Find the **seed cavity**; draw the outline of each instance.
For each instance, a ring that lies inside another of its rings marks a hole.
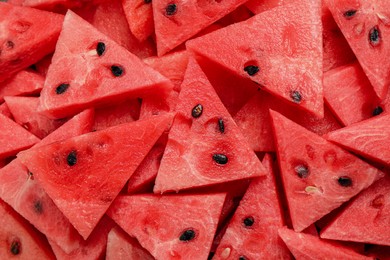
[[[237,259],[242,260],[248,260],[248,258],[244,256],[239,256],[239,258]]]
[[[219,164],[224,165],[228,163],[228,157],[226,155],[222,154],[214,154],[212,157],[215,162]]]
[[[174,15],[177,11],[177,5],[175,3],[171,3],[167,5],[165,9],[165,15],[170,16]]]
[[[225,128],[223,119],[221,118],[218,119],[218,124],[219,130],[222,134],[223,133],[225,132]]]
[[[123,67],[117,65],[113,65],[111,67],[111,71],[112,73],[115,77],[119,77],[123,75],[124,71]]]
[[[63,83],[61,84],[58,86],[57,86],[55,90],[58,95],[62,94],[66,92],[70,85],[67,83]]]
[[[374,26],[374,27],[370,29],[369,34],[369,41],[372,47],[377,47],[381,42],[381,34],[378,27],[376,26]]]
[[[41,201],[39,200],[38,200],[34,202],[34,211],[38,214],[42,214],[43,210],[43,206]]]
[[[201,104],[197,104],[197,105],[193,107],[192,112],[192,117],[197,118],[198,118],[202,115],[203,111],[203,106]]]
[[[15,45],[14,42],[13,42],[9,40],[6,42],[6,47],[9,49],[13,49]]]
[[[383,108],[380,106],[376,106],[378,107],[375,107],[372,113],[373,116],[375,116],[379,115],[383,112]]]
[[[248,73],[247,74],[250,76],[253,76],[257,74],[260,70],[258,66],[253,65],[249,65],[244,67],[244,71]]]
[[[338,182],[340,186],[347,187],[353,186],[352,185],[352,179],[350,177],[346,176],[342,176],[338,178]]]
[[[101,42],[98,42],[98,43],[96,47],[96,51],[98,55],[98,56],[102,56],[105,53],[106,47],[105,43]]]
[[[74,166],[77,162],[77,153],[76,151],[72,151],[68,154],[67,159],[67,164],[70,166]]]
[[[243,219],[243,223],[245,227],[251,227],[254,223],[254,218],[252,216],[248,216],[250,217],[245,217],[247,218]]]
[[[21,251],[22,250],[20,241],[18,239],[14,239],[11,244],[10,248],[10,252],[14,255],[19,255]]]
[[[297,173],[298,177],[303,179],[307,178],[310,174],[310,172],[308,166],[303,164],[298,164],[300,165],[295,166],[294,171]]]
[[[344,12],[343,16],[347,19],[350,19],[354,17],[357,11],[358,10],[352,9],[349,10],[345,12]]]
[[[194,239],[196,235],[195,231],[192,229],[188,229],[186,230],[180,235],[179,240],[182,241],[186,242],[190,241]]]
[[[28,171],[27,172],[27,180],[34,180],[34,177],[32,172]]]
[[[291,90],[290,96],[293,102],[298,103],[300,103],[302,100],[302,96],[300,92],[296,90],[292,91]]]
[[[377,196],[371,201],[371,206],[378,209],[383,208],[384,204],[385,204],[385,200],[384,195],[381,194]]]

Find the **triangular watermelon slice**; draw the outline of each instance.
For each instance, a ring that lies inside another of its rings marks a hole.
[[[321,137],[309,131],[279,114],[271,110],[271,116],[273,123],[276,144],[280,168],[293,226],[294,230],[301,231],[351,198],[370,185],[376,180],[383,176],[382,172],[367,163],[352,155]]]
[[[24,128],[15,122],[11,119],[1,114],[0,115],[0,158],[5,158],[5,157],[14,155],[18,152],[32,146],[41,140],[29,132]]]
[[[257,178],[252,181],[239,206],[235,212],[223,237],[213,259],[239,259],[240,256],[244,256],[248,259],[290,259],[290,255],[289,251],[281,240],[278,235],[278,229],[283,227],[284,223],[276,190],[276,186],[272,168],[273,160],[270,155],[266,155],[262,163],[266,168],[268,172],[266,176]]]
[[[357,253],[351,249],[343,246],[334,242],[330,242],[309,234],[302,233],[298,233],[285,227],[280,229],[279,230],[279,234],[289,249],[296,259],[307,260],[315,260],[320,258],[318,257],[324,257],[321,259],[335,259],[352,260],[356,260],[373,259],[370,257],[366,257],[363,255]]]
[[[387,113],[349,126],[329,133],[326,137],[327,139],[340,145],[351,151],[390,167],[390,114]]]
[[[0,259],[54,259],[53,253],[44,238],[25,220],[19,215],[9,206],[0,199],[0,227],[1,225],[0,234]]]
[[[37,109],[39,105],[39,97],[17,97],[19,96],[11,97],[6,96],[5,99],[9,109],[11,112],[15,121],[36,136],[42,139],[62,125],[66,122],[66,120],[60,119],[56,120],[50,119],[44,116],[37,112]]]
[[[390,174],[375,183],[356,197],[343,211],[343,212],[326,227],[321,232],[321,238],[337,240],[342,240],[359,242],[384,245],[390,246],[390,178]]]
[[[142,260],[153,260],[155,259],[147,250],[143,248],[135,238],[131,237],[119,227],[115,227],[110,231],[108,235],[106,255],[106,260],[124,260],[128,259],[137,260],[137,259]]]
[[[177,114],[169,134],[167,143],[156,180],[154,189],[154,193],[162,193],[168,191],[176,191],[196,187],[255,177],[265,174],[264,168],[238,128],[199,66],[194,59],[190,58],[180,94],[178,104],[176,108]]]
[[[159,57],[178,46],[182,43],[210,25],[235,9],[247,0],[214,1],[205,0],[172,2],[171,0],[153,0],[153,12],[158,55]]]
[[[221,29],[209,34],[187,42],[188,49],[211,60],[238,75],[249,79],[258,84],[261,88],[317,115],[323,118],[322,67],[322,54],[323,50],[322,41],[321,10],[321,1],[301,0],[292,4],[281,6],[259,14],[245,21]]]
[[[146,39],[154,33],[153,12],[152,5],[152,1],[144,0],[122,0],[123,9],[125,14],[131,31],[136,38],[141,42],[145,41]]]
[[[71,11],[68,10],[53,58],[40,99],[40,110],[49,117],[60,118],[71,115],[87,107],[107,103],[118,102],[127,98],[142,96],[148,94],[161,95],[171,90],[172,86],[169,80],[149,67],[137,57],[110,39]]]
[[[349,1],[327,0],[326,3],[334,18],[344,35],[355,54],[358,60],[370,81],[376,93],[380,99],[384,99],[387,93],[390,83],[390,62],[388,58],[390,55],[390,44],[386,41],[390,36],[389,20],[390,18],[390,1],[374,0],[370,1],[362,0]]]
[[[225,194],[174,195],[146,195],[119,196],[110,208],[107,213],[118,224],[131,236],[135,237],[140,243],[142,247],[146,249],[157,259],[207,259],[217,226],[222,207],[225,199]]]
[[[27,67],[33,64],[48,54],[54,51],[55,45],[61,30],[61,26],[63,21],[63,16],[61,15],[26,7],[21,7],[1,2],[0,0],[0,16],[1,30],[0,41],[2,46],[1,50],[0,69],[0,82],[9,77],[14,73]]]
[[[172,114],[166,114],[151,119],[124,124],[104,130],[87,134],[60,142],[22,152],[17,156],[34,175],[57,206],[64,214],[83,237],[87,239],[95,226],[138,166],[160,136],[172,121]],[[133,153],[129,151],[138,151]]]

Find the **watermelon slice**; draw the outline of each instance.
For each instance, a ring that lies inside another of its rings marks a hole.
[[[247,78],[258,84],[258,86],[318,116],[323,118],[322,69],[322,41],[321,8],[320,1],[302,0],[293,4],[281,6],[259,14],[243,22],[232,25],[187,42],[188,49],[215,62],[221,66],[242,77]]]
[[[270,155],[266,155],[263,161],[263,165],[267,168],[267,175],[253,180],[250,185],[234,215],[225,233],[213,259],[238,259],[243,256],[246,259],[290,259],[290,253],[278,235],[278,229],[283,227],[284,223],[276,191],[276,184],[273,176],[272,165],[273,161]]]
[[[122,3],[125,14],[131,31],[136,38],[141,42],[145,41],[149,37],[154,33],[153,12],[151,0],[123,0]]]
[[[0,115],[0,127],[1,125],[0,134],[0,158],[3,158],[14,155],[20,151],[28,148],[39,142],[40,139],[35,136],[9,118],[1,114]]]
[[[383,176],[382,172],[319,136],[309,131],[284,117],[276,112],[271,111],[271,118],[272,118],[279,162],[293,227],[295,231],[301,231],[351,198]]]
[[[380,99],[385,99],[390,83],[390,63],[387,58],[390,54],[390,45],[386,41],[390,36],[389,20],[390,18],[390,2],[378,0],[367,1],[363,0],[326,0],[327,5],[337,23],[355,54],[372,85],[376,93]]]
[[[160,193],[214,184],[260,176],[266,174],[263,166],[249,146],[244,137],[223,105],[201,69],[194,59],[190,58],[185,77],[182,86],[177,107],[177,115],[168,136],[168,141],[155,183],[154,192]]]
[[[384,178],[378,181],[360,194],[346,207],[336,219],[321,231],[321,238],[337,240],[342,240],[359,242],[375,244],[386,245],[390,246],[390,192],[390,176],[385,176]]]
[[[147,194],[143,195],[119,196],[110,208],[107,213],[120,226],[131,236],[135,237],[143,247],[149,251],[156,259],[207,259],[217,226],[223,203],[225,198],[224,194],[175,195],[169,195],[163,196]]]
[[[0,38],[1,47],[0,74],[0,81],[4,80],[13,74],[33,64],[48,54],[54,51],[55,45],[61,30],[61,25],[63,21],[63,16],[61,15],[26,7],[21,7],[8,4],[2,1],[0,4],[0,20],[2,31]]]
[[[380,102],[372,88],[371,84],[358,63],[353,64],[337,68],[324,74],[324,96],[327,103],[338,118],[344,125],[349,125],[369,118],[388,109],[380,105]]]
[[[48,238],[59,246],[68,253],[76,249],[84,241],[68,220],[57,207],[43,189],[32,173],[16,158],[0,171],[0,197],[11,206]],[[93,121],[93,110],[87,110],[71,119],[61,127],[49,135],[35,146],[36,147],[62,140],[75,136],[90,132]]]
[[[156,95],[171,91],[172,86],[168,79],[149,67],[135,56],[98,31],[93,27],[70,10],[66,15],[63,27],[49,71],[40,98],[40,111],[46,115],[56,118],[62,118],[73,114],[87,107],[115,101],[119,102],[124,99],[152,93]],[[78,69],[69,70],[70,66]]]
[[[325,257],[322,259],[334,259],[357,260],[372,259],[372,258],[361,255],[350,249],[339,244],[321,239],[315,236],[303,233],[297,233],[285,227],[280,229],[279,230],[279,234],[285,243],[296,259],[307,260],[316,260],[320,256]]]
[[[214,1],[205,0],[191,1],[179,1],[173,2],[169,0],[153,0],[153,10],[154,22],[157,46],[158,56],[161,56],[178,46],[185,41],[235,9],[247,0]]]
[[[170,113],[160,117],[121,125],[70,139],[20,153],[18,157],[34,175],[54,202],[83,237],[87,239],[93,229],[132,174],[162,133],[168,126],[173,119]],[[137,151],[136,153],[129,155],[129,151]],[[110,160],[106,161],[109,156]],[[109,175],[105,174],[110,171]]]
[[[22,126],[35,135],[41,139],[45,137],[52,132],[62,125],[67,121],[62,119],[57,120],[53,120],[41,115],[37,111],[39,104],[39,97],[5,97],[5,100],[12,114],[15,121]]]
[[[32,94],[39,93],[43,87],[45,79],[44,77],[36,73],[29,70],[23,70],[18,72],[15,76],[4,82],[0,84],[0,101],[3,101],[4,96],[15,96]]]
[[[9,118],[12,119],[12,115],[6,103],[4,103],[0,105],[0,114],[4,115],[4,116]]]
[[[150,255],[150,254],[147,250],[143,248],[135,238],[131,237],[119,227],[115,227],[109,232],[108,236],[106,256],[105,260],[125,260],[132,259],[137,260],[135,259],[146,260],[154,260],[154,257]]]
[[[19,215],[9,206],[0,199],[0,227],[1,225],[0,234],[0,259],[54,259],[54,256],[49,246],[42,236],[25,220]]]
[[[386,114],[360,122],[330,133],[327,135],[327,139],[340,145],[362,156],[378,162],[388,167],[390,166],[390,150],[388,149],[390,145],[390,114],[386,113]]]

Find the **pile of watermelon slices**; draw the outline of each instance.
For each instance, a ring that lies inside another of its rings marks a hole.
[[[0,0],[0,259],[85,259],[184,260],[335,259],[390,259],[390,31],[390,2],[381,0],[38,0]]]

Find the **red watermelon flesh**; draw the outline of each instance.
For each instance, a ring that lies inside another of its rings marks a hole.
[[[322,259],[337,259],[354,260],[373,259],[359,254],[352,250],[337,243],[324,240],[312,235],[303,233],[298,233],[285,227],[280,229],[279,230],[279,234],[289,249],[296,259],[305,260],[316,260],[320,256],[325,257]]]
[[[341,126],[334,117],[327,107],[325,107],[324,114],[324,118],[318,118],[304,111],[298,109],[275,97],[270,94],[263,91],[259,91],[242,107],[234,117],[235,121],[245,135],[253,150],[258,151],[275,151],[275,147],[273,139],[273,134],[271,120],[269,113],[269,109],[272,109],[281,113],[307,129],[320,135],[323,135],[331,131],[341,128]]]
[[[156,54],[154,43],[150,40],[143,41],[142,43],[134,36],[130,30],[121,1],[104,1],[97,5],[84,7],[76,11],[81,17],[89,22],[101,32],[108,36],[115,41],[140,58],[145,58]]]
[[[96,132],[90,133],[69,139],[19,153],[18,157],[34,175],[57,206],[69,220],[82,236],[86,240],[104,213],[157,140],[172,121],[172,114],[167,114],[159,117],[152,118],[148,120],[138,121],[120,125]],[[131,155],[128,151],[134,151]]]
[[[20,151],[28,148],[32,146],[41,140],[35,136],[19,125],[11,119],[1,114],[0,115],[0,127],[1,125],[0,134],[0,158],[3,158],[14,155]]]
[[[0,105],[0,114],[4,115],[4,116],[9,118],[12,119],[12,115],[6,103],[4,103]]]
[[[136,97],[152,93],[156,95],[171,91],[172,86],[168,79],[149,67],[135,56],[98,31],[93,27],[70,10],[66,16],[63,27],[51,65],[48,72],[44,88],[41,93],[39,110],[49,117],[60,118],[71,115],[90,106],[102,105],[102,103],[117,103],[127,98]],[[78,69],[69,71],[69,67]]]
[[[196,61],[192,58],[189,62],[179,98],[179,102],[176,108],[177,114],[169,133],[168,140],[161,163],[154,188],[154,193],[160,193],[215,184],[260,176],[266,172],[260,162],[220,100]]]
[[[27,95],[32,94],[39,93],[43,87],[45,79],[44,77],[36,73],[29,70],[22,70],[14,76],[8,80],[0,84],[0,101],[4,101],[4,96],[12,96]]]
[[[108,237],[106,255],[106,260],[128,260],[130,259],[135,260],[139,259],[140,260],[154,260],[154,257],[150,255],[150,254],[147,250],[143,248],[135,238],[131,237],[119,227],[115,227],[109,232]]]
[[[39,105],[39,97],[19,97],[5,97],[5,100],[12,114],[15,121],[36,136],[41,139],[45,137],[51,133],[67,121],[63,119],[54,120],[42,115],[37,112],[37,109]]]
[[[389,26],[390,16],[390,4],[388,1],[374,0],[370,1],[358,0],[327,0],[326,3],[334,18],[344,35],[355,54],[358,60],[370,81],[376,93],[380,99],[384,99],[388,90],[390,83],[390,63],[387,58],[390,54],[390,45],[386,41],[390,36],[390,30]]]
[[[152,5],[152,1],[138,0],[122,0],[123,9],[125,14],[131,31],[136,38],[141,42],[145,41],[149,37],[153,35],[154,31],[153,12]]]
[[[15,73],[33,64],[54,50],[56,42],[60,33],[63,20],[63,16],[61,15],[26,7],[20,7],[0,2],[0,21],[2,29],[2,33],[0,37],[0,47],[2,59],[0,61],[0,82],[10,77]],[[47,26],[42,26],[44,24]]]
[[[98,108],[95,111],[95,122],[93,128],[96,131],[108,128],[109,127],[125,123],[128,123],[137,120],[139,117],[140,107],[140,103],[136,98],[131,100],[127,100],[121,103],[115,105]]]
[[[387,113],[382,115],[360,122],[330,133],[326,137],[327,139],[340,145],[354,152],[388,167],[390,166],[390,149],[389,151],[390,143],[390,114]]]
[[[245,0],[217,1],[202,0],[194,1],[189,1],[181,0],[174,2],[167,0],[153,0],[153,12],[156,37],[158,56],[161,56],[173,49],[205,28],[237,8],[237,7],[245,2]]]
[[[49,246],[42,236],[25,220],[19,215],[9,206],[0,199],[0,227],[1,225],[0,234],[0,259],[54,259],[54,256]]]
[[[344,125],[349,125],[353,123],[359,122],[372,117],[375,114],[380,111],[379,108],[386,111],[388,107],[380,106],[380,101],[376,95],[368,79],[358,63],[336,68],[324,74],[324,94],[325,100],[334,113]]]
[[[322,41],[321,10],[320,1],[302,0],[293,4],[281,6],[259,14],[243,22],[226,27],[204,36],[187,42],[187,46],[190,50],[219,64],[237,75],[251,80],[267,91],[284,99],[291,103],[312,113],[323,118],[322,69]]]
[[[278,229],[283,227],[284,223],[276,189],[276,185],[272,170],[272,157],[267,154],[263,161],[264,166],[267,170],[267,175],[253,180],[250,185],[227,228],[213,259],[239,259],[240,256],[245,256],[246,259],[290,259],[290,253],[278,235]]]
[[[390,176],[385,176],[384,178],[378,181],[357,196],[341,213],[337,218],[321,231],[321,238],[336,240],[340,240],[360,242],[374,244],[386,245],[390,246],[390,192]]]
[[[301,231],[351,198],[383,176],[382,172],[319,136],[309,131],[279,114],[277,112],[271,111],[279,164],[292,222],[294,230]]]
[[[293,3],[296,0],[251,0],[245,3],[245,4],[253,13],[258,14],[265,11],[269,10],[273,8],[287,4]]]
[[[169,195],[163,196],[147,194],[143,195],[119,196],[110,208],[107,213],[120,226],[131,236],[135,237],[143,247],[149,251],[156,259],[207,259],[217,226],[223,203],[225,198],[224,194],[175,195]]]
[[[91,234],[87,240],[80,240],[80,244],[77,249],[69,253],[64,252],[61,247],[49,240],[57,260],[75,260],[73,259],[81,260],[104,259],[108,237],[109,231],[116,225],[108,216],[104,215]]]
[[[52,56],[54,55],[50,54],[44,57],[44,58],[37,62],[33,65],[32,66],[38,73],[45,77],[46,77],[49,67],[51,64]]]
[[[31,175],[26,167],[20,163],[20,159],[15,159],[0,171],[0,197],[15,209],[19,213],[52,241],[58,245],[65,251],[69,253],[79,247],[83,240],[68,220],[57,207],[43,189],[38,181],[34,178],[34,174]],[[80,135],[91,131],[93,120],[93,110],[86,110],[73,118],[40,142],[35,146],[37,147],[57,141]]]
[[[220,27],[225,27],[229,25],[243,21],[248,19],[252,17],[253,15],[253,13],[244,5],[240,5],[234,10],[230,13],[223,17],[214,24],[216,24],[222,26]]]

